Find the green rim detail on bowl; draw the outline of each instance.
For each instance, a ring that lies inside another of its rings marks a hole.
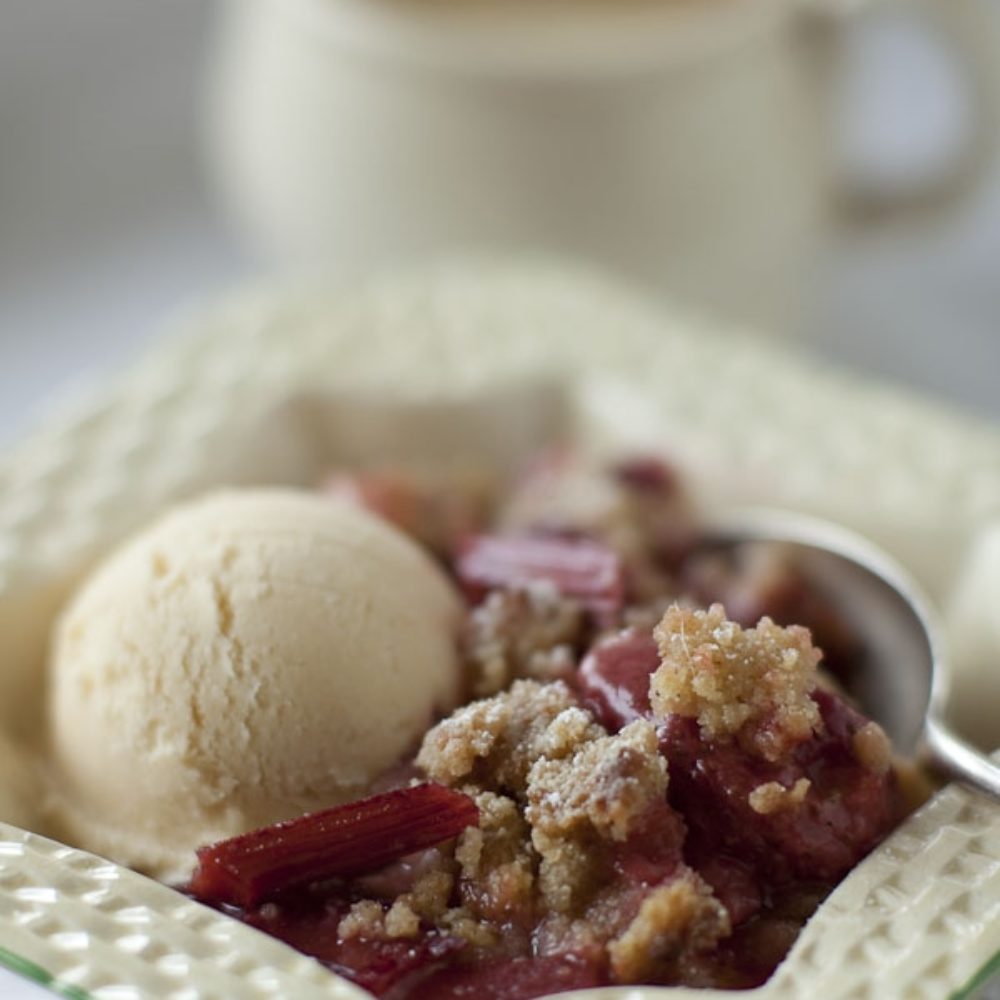
[[[90,996],[86,991],[70,984],[61,983],[53,976],[40,966],[31,961],[0,947],[0,965],[61,995],[72,1000],[91,1000]]]
[[[962,987],[950,995],[949,1000],[972,1000],[976,992],[989,982],[996,974],[1000,973],[1000,950]]]
[[[85,990],[70,984],[60,983],[42,967],[31,961],[0,947],[0,965],[71,1000],[93,1000]],[[949,996],[949,1000],[972,1000],[974,993],[987,984],[994,975],[1000,972],[1000,950],[963,986]]]

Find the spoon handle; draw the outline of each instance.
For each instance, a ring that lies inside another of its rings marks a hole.
[[[1000,764],[996,763],[956,735],[941,721],[931,717],[926,721],[925,738],[927,747],[935,761],[956,778],[1000,800]]]

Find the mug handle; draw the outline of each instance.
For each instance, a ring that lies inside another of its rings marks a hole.
[[[957,69],[964,75],[964,99],[968,109],[969,135],[959,143],[948,163],[933,177],[898,190],[843,177],[834,193],[840,215],[852,223],[861,225],[888,220],[934,216],[952,207],[976,189],[993,162],[1000,144],[1000,14],[990,13],[984,0],[901,0],[894,5],[911,11],[932,28],[943,46],[955,53]],[[824,48],[832,49],[834,58],[856,14],[892,0],[813,0],[809,8],[813,22]]]

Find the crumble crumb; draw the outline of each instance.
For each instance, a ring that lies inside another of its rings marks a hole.
[[[360,938],[381,938],[384,933],[384,913],[382,905],[374,900],[361,900],[353,904],[347,914],[340,920],[337,932],[340,939]]]
[[[516,678],[529,678],[544,681],[563,679],[570,675],[575,662],[574,649],[580,640],[585,618],[579,604],[560,595],[552,581],[530,582],[518,588],[493,591],[469,616],[462,643],[464,655],[472,680],[472,694],[477,697],[489,696],[503,690]]]
[[[538,881],[540,893],[549,909],[564,913],[573,910],[592,892],[597,880],[593,842],[598,839],[621,842],[631,834],[654,805],[664,800],[667,783],[666,760],[658,754],[656,730],[648,720],[637,720],[615,735],[596,736],[585,730],[574,754],[557,759],[539,757],[528,776],[526,817],[531,826],[531,841],[540,858]]]
[[[542,756],[532,767],[528,776],[526,815],[535,832],[563,836],[584,824],[589,824],[599,836],[623,842],[652,804],[665,794],[667,785],[667,762],[658,752],[655,728],[649,720],[635,720],[616,735],[581,741],[574,755],[552,760]]]
[[[417,879],[411,891],[402,897],[417,916],[429,922],[434,922],[443,915],[448,908],[455,880],[451,872],[444,869],[432,869]]]
[[[588,711],[578,707],[573,707],[564,710],[553,720],[538,740],[535,748],[538,758],[545,758],[551,760],[560,760],[571,755],[581,746],[592,740],[598,739],[606,734],[605,730],[596,722]]]
[[[620,982],[640,982],[649,977],[665,962],[675,961],[686,954],[707,950],[732,931],[728,913],[712,893],[708,885],[695,873],[689,871],[672,881],[654,889],[644,898],[636,915],[623,933],[607,945],[613,977]]]
[[[569,709],[576,709],[576,701],[569,688],[562,682],[545,684],[520,679],[504,693],[465,706],[430,730],[425,736],[416,761],[431,779],[447,785],[469,783],[488,789],[523,795],[530,766],[544,751],[551,755],[560,741],[555,733],[547,733],[550,724]],[[579,716],[572,712],[564,717],[566,724],[579,729]],[[591,720],[590,725],[595,736],[605,731]]]
[[[880,775],[885,774],[889,771],[892,764],[892,749],[890,741],[884,730],[875,721],[870,721],[853,735],[852,746],[856,759],[866,768]]]
[[[486,950],[496,948],[502,939],[501,934],[495,926],[486,921],[478,919],[471,914],[465,906],[449,909],[438,922],[438,927],[450,934],[463,939],[473,948]]]
[[[420,919],[404,898],[398,898],[384,915],[384,925],[386,936],[392,939],[415,938],[420,930]]]
[[[517,803],[508,797],[490,792],[481,792],[475,796],[480,818],[478,827],[469,827],[457,840],[455,855],[459,868],[459,894],[466,912],[472,917],[502,923],[516,916],[530,914],[535,886],[536,861],[530,846],[530,831]]]
[[[469,917],[501,923],[517,913],[545,912],[581,916],[601,883],[606,855],[598,843],[623,843],[657,807],[666,808],[667,762],[659,752],[655,727],[650,720],[638,719],[613,736],[577,705],[565,684],[518,681],[506,692],[458,711],[429,734],[417,759],[432,778],[456,784],[475,798],[480,814],[480,826],[464,831],[456,843],[455,859],[459,867],[458,894]]]
[[[810,780],[804,777],[798,779],[792,787],[788,788],[776,781],[766,782],[753,789],[748,796],[749,805],[758,814],[767,815],[795,808],[803,802],[811,786]]]
[[[765,616],[754,629],[744,629],[727,619],[722,605],[714,604],[708,611],[688,610],[675,605],[668,609],[654,631],[661,655],[661,665],[652,676],[649,694],[656,719],[672,714],[696,718],[703,736],[711,740],[737,739],[744,749],[774,763],[823,725],[811,692],[815,688],[820,651],[812,647],[809,630],[796,626],[782,628]]]

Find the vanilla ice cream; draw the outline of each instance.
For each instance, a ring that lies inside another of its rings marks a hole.
[[[53,762],[53,812],[63,835],[73,842],[166,880],[189,876],[195,846],[363,794],[369,782],[413,748],[436,714],[453,706],[460,686],[455,637],[461,604],[447,579],[424,553],[391,526],[344,502],[287,489],[221,492],[179,507],[110,556],[85,582],[57,625],[51,664],[49,713]]]

